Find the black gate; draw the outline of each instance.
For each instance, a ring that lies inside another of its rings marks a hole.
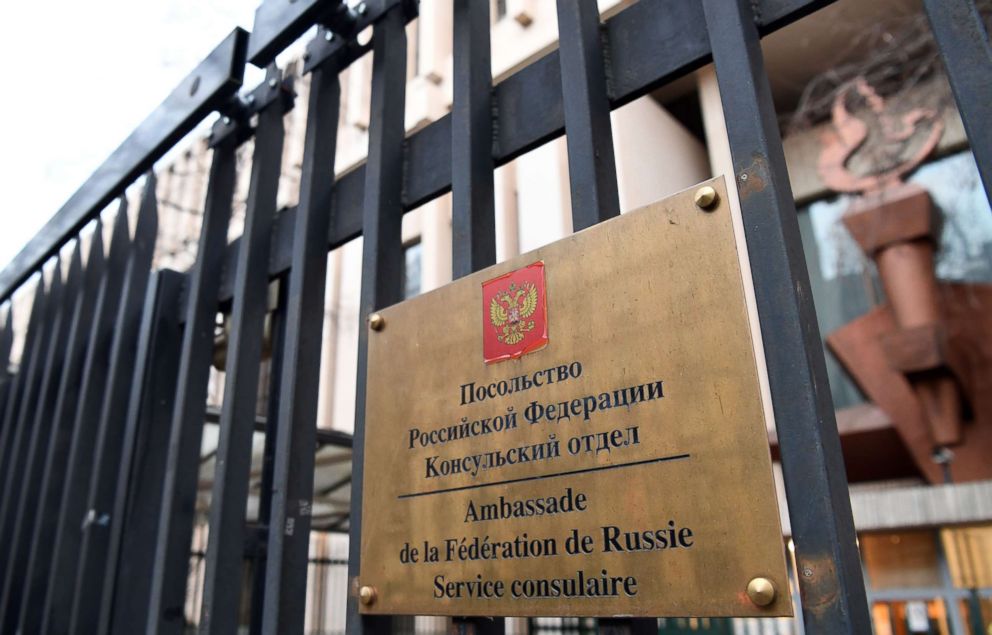
[[[0,339],[0,604],[2,633],[181,633],[201,441],[217,311],[230,313],[226,374],[203,585],[202,633],[236,633],[243,585],[250,587],[251,633],[303,633],[315,446],[349,440],[319,433],[315,426],[327,252],[360,235],[364,237],[360,309],[362,317],[402,299],[402,214],[450,190],[453,194],[453,271],[456,278],[496,262],[493,169],[566,131],[574,230],[578,230],[620,214],[609,112],[713,60],[721,89],[762,329],[787,490],[806,630],[812,633],[869,633],[870,625],[840,448],[783,151],[758,38],[830,3],[823,0],[641,0],[600,24],[595,0],[557,0],[561,47],[493,86],[490,73],[489,2],[454,0],[454,103],[452,113],[404,139],[406,23],[416,15],[414,3],[398,0],[369,0],[350,8],[336,0],[266,0],[257,11],[253,34],[235,30],[98,169],[0,275],[0,302],[28,281],[38,280],[20,365],[6,371],[14,329],[9,309]],[[211,131],[212,161],[195,265],[188,272],[150,271],[157,217],[153,163],[212,112],[221,113]],[[992,186],[992,50],[972,0],[924,0],[988,195]],[[298,206],[276,214],[284,113],[293,106],[292,89],[272,60],[313,25],[320,26],[303,59],[312,78]],[[333,180],[341,71],[371,49],[374,61],[368,157],[363,167]],[[359,572],[367,330],[361,328],[352,485],[350,580]],[[235,185],[235,151],[249,138],[255,139],[244,234],[230,246],[226,240]],[[253,427],[261,364],[269,281],[281,281],[271,340],[272,368],[268,417]],[[259,526],[245,527],[252,434],[258,428],[266,435]],[[108,246],[90,226],[104,208],[147,172],[133,229],[123,197]],[[354,589],[348,596],[348,633],[389,633],[391,619],[361,617]],[[246,62],[269,69],[263,84],[238,97]],[[75,240],[67,275],[39,276]],[[490,632],[503,629],[500,621],[463,620],[459,626]],[[653,631],[654,621],[633,620],[608,626]],[[371,42],[362,45],[356,35],[371,25]]]

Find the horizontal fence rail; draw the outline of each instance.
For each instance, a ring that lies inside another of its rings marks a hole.
[[[783,150],[759,39],[831,3],[827,0],[640,0],[602,22],[595,0],[556,0],[560,47],[493,84],[489,2],[453,0],[452,112],[407,136],[404,129],[408,56],[406,29],[418,12],[414,1],[264,0],[256,12],[253,34],[236,28],[107,159],[0,274],[0,302],[6,302],[0,345],[0,633],[174,634],[187,632],[190,568],[205,423],[217,424],[218,436],[204,563],[200,633],[300,634],[305,627],[316,450],[327,445],[351,450],[351,475],[321,490],[326,494],[350,485],[350,514],[319,526],[349,527],[348,585],[360,572],[363,486],[371,478],[363,463],[369,314],[402,300],[402,215],[448,192],[452,192],[452,269],[456,279],[496,263],[494,169],[566,132],[572,224],[577,232],[620,214],[610,112],[712,62],[716,69],[744,221],[796,548],[804,625],[809,633],[865,633],[870,625],[842,458]],[[363,237],[354,435],[316,428],[328,251]],[[988,120],[992,49],[973,0],[923,0],[988,195],[992,165]],[[186,273],[153,267],[160,218],[155,163],[214,113],[209,136],[211,156],[194,264]],[[342,72],[364,55],[372,55],[368,155],[363,165],[335,178]],[[303,69],[310,79],[297,206],[277,210],[285,136],[283,119],[296,105],[292,78],[276,65],[277,56],[310,31]],[[356,589],[348,589],[347,633],[377,635],[406,627],[397,618],[362,616]],[[240,237],[228,243],[238,176],[238,150],[252,142],[244,227]],[[207,408],[208,381],[215,358],[218,314],[225,314],[224,391],[219,410]],[[248,521],[253,440],[264,434],[257,519]],[[648,633],[658,628],[653,619],[600,620],[603,632]],[[502,633],[504,621],[466,617],[453,623],[460,633]],[[33,293],[15,361],[14,299]],[[267,69],[264,81],[250,90],[240,90],[247,63]],[[141,195],[131,204],[124,195],[141,180]],[[104,209],[119,198],[115,214]]]

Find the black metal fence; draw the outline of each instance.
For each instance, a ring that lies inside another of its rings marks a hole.
[[[454,104],[451,114],[404,138],[406,25],[417,6],[402,0],[370,0],[350,8],[336,0],[266,0],[257,11],[253,34],[236,29],[98,169],[0,275],[0,302],[32,279],[38,280],[20,364],[8,370],[13,324],[9,308],[0,339],[0,629],[4,633],[181,633],[215,315],[222,307],[232,315],[203,586],[201,633],[236,633],[245,570],[250,576],[251,633],[288,634],[303,632],[314,463],[316,406],[327,251],[363,235],[362,316],[402,299],[402,213],[451,190],[453,194],[453,271],[456,278],[495,262],[493,169],[566,132],[574,229],[583,229],[620,213],[609,112],[712,61],[716,65],[745,225],[790,508],[807,633],[868,633],[870,626],[844,472],[794,207],[758,38],[830,3],[818,0],[640,0],[601,25],[594,0],[558,0],[560,47],[494,86],[490,75],[489,2],[454,0]],[[212,162],[195,264],[188,272],[150,271],[157,219],[153,165],[170,147],[214,111]],[[972,0],[924,0],[986,188],[992,188],[992,98],[992,50]],[[320,26],[305,55],[305,71],[312,74],[299,204],[277,215],[276,197],[283,140],[282,115],[293,106],[292,89],[273,62],[275,55],[314,25]],[[368,158],[363,167],[333,179],[341,71],[371,49],[373,60]],[[245,511],[254,421],[269,280],[278,278],[282,289],[275,317],[259,524],[246,526]],[[350,577],[359,572],[367,331],[361,328],[352,484]],[[234,244],[226,243],[235,179],[235,150],[250,137],[255,143],[244,233]],[[102,243],[102,229],[82,231],[147,171],[133,232],[123,197],[108,246]],[[348,633],[388,633],[391,619],[362,617],[354,593],[348,596]],[[246,62],[268,68],[265,81],[246,95],[237,96]],[[74,240],[67,276],[61,280],[59,259]],[[460,625],[492,632],[502,622],[466,621]],[[654,620],[608,623],[638,631]],[[355,35],[372,25],[371,43],[360,44]]]

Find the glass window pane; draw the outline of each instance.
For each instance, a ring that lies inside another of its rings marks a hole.
[[[856,197],[849,195],[838,195],[811,204],[800,210],[800,225],[820,331],[825,336],[885,301],[884,292],[873,262],[864,255],[840,220]],[[966,151],[936,160],[918,169],[908,180],[928,190],[943,220],[935,265],[938,279],[951,282],[992,282],[992,215],[971,153]],[[862,403],[866,400],[833,356],[827,354],[828,374],[835,406],[842,408]]]
[[[872,589],[877,590],[942,586],[938,558],[935,533],[928,531],[906,531],[880,534],[864,534],[860,536],[860,545],[864,566]]]
[[[941,529],[941,536],[953,585],[958,588],[966,589],[992,587],[992,525]]]
[[[407,245],[404,249],[404,299],[413,297],[417,295],[421,292],[421,275],[422,247],[420,241]]]

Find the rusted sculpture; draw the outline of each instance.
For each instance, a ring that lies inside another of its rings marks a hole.
[[[903,177],[917,167],[935,148],[943,134],[943,123],[936,110],[916,108],[895,118],[886,111],[884,100],[869,86],[864,78],[857,78],[837,93],[832,108],[832,128],[825,131],[822,141],[823,147],[818,164],[820,176],[828,187],[839,192],[879,192],[889,187],[901,184]],[[857,176],[847,165],[854,154],[863,148],[875,154],[871,173]],[[874,119],[875,125],[871,126],[864,120],[848,111],[848,101],[855,94],[863,99]],[[929,130],[915,149],[910,144],[918,132]],[[867,143],[873,131],[878,138],[872,143]]]
[[[917,108],[897,118],[888,114],[884,101],[860,78],[838,93],[833,108],[833,129],[824,135],[824,147],[818,167],[825,184],[838,191],[863,193],[846,212],[842,221],[866,255],[875,260],[888,302],[830,334],[827,344],[870,399],[889,414],[922,473],[932,482],[971,480],[992,477],[992,404],[983,388],[992,382],[992,351],[987,343],[991,325],[983,306],[992,307],[992,287],[985,285],[943,284],[936,279],[934,261],[940,231],[939,216],[926,189],[901,180],[927,157],[938,144],[943,128],[938,112]],[[876,135],[875,150],[884,153],[867,174],[856,174],[848,167],[853,154],[863,150],[871,134]],[[863,98],[876,124],[872,127],[848,111],[848,101],[853,94]],[[965,413],[973,420],[966,425]]]

